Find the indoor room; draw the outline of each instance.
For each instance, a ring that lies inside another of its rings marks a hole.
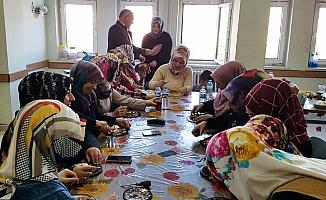
[[[326,126],[326,46],[326,1],[322,0],[1,0],[0,5],[0,100],[2,107],[0,114],[0,151],[2,159],[0,163],[0,199],[174,199],[326,199]]]

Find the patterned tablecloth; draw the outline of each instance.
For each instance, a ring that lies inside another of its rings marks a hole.
[[[102,140],[102,151],[104,155],[128,155],[132,156],[132,164],[107,164],[104,159],[102,163],[103,172],[96,177],[87,180],[82,184],[71,189],[71,193],[87,194],[93,196],[97,199],[108,199],[109,194],[116,194],[121,200],[125,188],[120,187],[123,185],[134,184],[143,181],[151,181],[151,191],[153,194],[153,199],[213,199],[219,197],[227,197],[226,193],[222,191],[216,191],[212,183],[204,179],[200,175],[200,168],[205,164],[203,160],[205,149],[198,144],[198,141],[203,138],[196,138],[190,133],[194,125],[188,121],[186,117],[190,115],[190,111],[181,111],[192,107],[190,100],[191,96],[187,98],[179,100],[171,99],[172,105],[172,110],[167,110],[159,112],[143,112],[141,117],[135,118],[130,120],[132,126],[128,135],[114,138],[116,148],[107,148],[105,139]],[[166,120],[166,124],[162,127],[147,126],[147,119],[153,117],[158,117]],[[145,130],[160,130],[163,135],[144,137],[141,132]],[[173,109],[174,106],[183,109]]]

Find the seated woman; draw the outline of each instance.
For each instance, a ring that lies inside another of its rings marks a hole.
[[[284,123],[289,133],[291,141],[293,142],[303,155],[307,157],[311,157],[312,153],[312,146],[310,138],[307,133],[307,126],[305,122],[304,115],[302,108],[300,104],[297,96],[287,82],[281,80],[275,79],[265,80],[258,84],[249,92],[247,96],[244,100],[248,113],[254,115],[261,114],[265,114],[270,115],[279,119]]]
[[[188,48],[183,48],[177,47],[172,54],[171,61],[167,64],[165,64],[158,68],[153,77],[149,83],[149,88],[154,90],[156,86],[162,87],[164,85],[169,89],[172,95],[181,96],[186,95],[190,93],[192,88],[192,69],[189,67],[187,65],[189,54],[190,53]]]
[[[75,100],[74,96],[71,92],[72,79],[64,75],[53,73],[51,72],[39,71],[30,74],[23,78],[18,87],[20,106],[22,108],[27,104],[35,100],[46,99],[58,100],[68,106]],[[96,169],[96,167],[89,165],[90,166],[73,165],[87,158],[89,162],[95,165],[99,164],[101,156],[101,152],[96,145],[92,144],[89,140],[89,135],[92,136],[92,135],[88,130],[85,134],[85,137],[82,143],[76,144],[75,151],[79,150],[78,154],[72,157],[62,156],[55,152],[55,156],[58,168],[61,169],[66,167],[70,167],[77,174],[79,178],[85,178],[91,175],[91,171]],[[7,130],[13,131],[12,122]],[[81,144],[82,148],[83,149],[78,149]],[[70,146],[75,146],[74,142]]]
[[[209,169],[214,178],[216,187],[227,189],[238,199],[281,199],[279,198],[274,198],[274,192],[278,187],[292,183],[296,183],[300,182],[301,186],[289,184],[293,187],[283,187],[283,192],[288,192],[295,195],[299,199],[314,199],[313,197],[318,199],[325,197],[326,194],[324,189],[326,185],[326,163],[324,160],[312,159],[286,152],[289,141],[287,132],[284,124],[279,120],[273,117],[265,115],[257,115],[248,122],[245,126],[235,127],[219,133],[214,136],[210,141],[206,149],[207,163]],[[288,195],[286,199],[294,199]]]
[[[106,80],[102,81],[97,87],[95,91],[97,97],[97,101],[98,109],[100,113],[105,113],[108,115],[115,117],[120,117],[124,115],[127,107],[132,109],[139,110],[145,110],[146,106],[155,106],[154,99],[150,99],[146,100],[135,98],[125,95],[120,94],[111,83],[115,79],[117,75],[118,65],[118,58],[114,54],[108,53],[104,55],[96,56],[94,60],[98,65],[102,72]],[[111,104],[113,104],[116,106],[120,106],[112,112],[111,108]]]
[[[72,67],[70,75],[73,79],[73,83],[72,92],[76,99],[71,105],[72,109],[76,112],[82,117],[87,119],[86,129],[91,131],[94,134],[93,141],[99,145],[99,143],[96,138],[98,137],[100,132],[109,132],[109,125],[113,125],[116,124],[122,127],[129,129],[130,125],[128,121],[124,119],[120,118],[116,118],[104,115],[99,113],[96,105],[97,97],[94,91],[99,83],[105,79],[99,67],[94,64],[90,62],[80,61]]]
[[[54,156],[55,152],[60,155],[72,157],[78,154],[78,151],[81,147],[74,149],[70,146],[61,144],[74,144],[74,147],[78,147],[78,144],[84,140],[85,132],[77,114],[64,104],[56,100],[36,100],[26,105],[19,110],[12,124],[13,129],[9,129],[4,136],[1,146],[0,178],[0,182],[14,188],[14,193],[11,199],[23,200],[32,199],[30,200],[57,199],[73,199],[65,185],[68,186],[79,181],[76,174],[70,170],[66,169],[58,173]]]
[[[141,88],[140,77],[138,73],[137,73],[134,65],[134,61],[133,46],[131,45],[122,45],[118,47],[117,47],[108,53],[113,54],[109,57],[114,59],[118,57],[118,67],[116,71],[115,78],[112,82],[115,86],[120,88],[142,94],[141,93]],[[114,55],[115,57],[112,56]]]
[[[205,113],[203,112],[210,113],[205,115],[200,116],[195,119],[196,123],[207,120],[209,118],[215,116],[219,116],[229,110],[229,105],[227,100],[221,91],[226,88],[226,87],[231,81],[233,79],[241,74],[245,71],[245,68],[240,62],[236,61],[231,61],[222,65],[215,69],[211,76],[214,80],[217,88],[219,88],[219,90],[216,95],[214,99],[200,104],[195,106],[192,110],[193,113],[200,112]]]
[[[151,32],[145,35],[142,41],[142,48],[154,49],[152,48],[155,46],[161,44],[162,48],[159,53],[153,56],[145,56],[145,63],[149,66],[149,70],[145,78],[145,86],[149,87],[148,86],[149,81],[151,80],[154,74],[159,67],[164,64],[168,63],[171,57],[172,43],[172,39],[169,33],[163,31],[164,22],[163,21],[160,17],[154,17],[152,18],[151,27]]]
[[[256,69],[252,69],[245,72],[239,76],[235,78],[229,83],[225,89],[220,92],[225,100],[225,106],[223,114],[213,117],[201,122],[195,126],[192,132],[194,136],[198,136],[202,134],[205,129],[213,129],[219,132],[235,126],[243,125],[249,120],[249,116],[246,112],[243,102],[246,96],[253,87],[258,83],[264,79],[268,79],[271,77],[263,71]]]

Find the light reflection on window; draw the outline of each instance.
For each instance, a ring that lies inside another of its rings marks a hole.
[[[66,30],[67,44],[68,48],[73,47],[77,47],[75,48],[79,51],[93,52],[94,50],[93,44],[94,36],[93,8],[93,5],[82,5],[66,4],[65,10],[66,16]]]
[[[316,45],[315,52],[318,52],[318,54],[317,58],[320,59],[326,59],[326,45],[325,47],[326,40],[326,36],[325,38],[326,32],[326,24],[325,26],[326,18],[326,8],[320,8],[319,13],[318,24],[316,36]]]
[[[206,60],[211,60],[215,59],[216,55],[217,46],[218,16],[218,5],[184,5],[183,10],[182,35],[182,44],[187,45],[191,52],[190,57],[191,59]]]
[[[271,7],[270,10],[269,24],[268,29],[267,44],[266,49],[266,53],[265,58],[273,58],[277,59],[279,55],[279,47],[281,38],[282,18],[282,14],[283,8],[281,7]]]
[[[153,16],[153,6],[126,6],[125,8],[130,10],[132,11],[134,15],[134,19],[133,24],[132,24],[130,29],[131,29],[133,41],[133,44],[138,47],[141,47],[142,40],[145,34],[149,33],[151,30],[151,20]]]

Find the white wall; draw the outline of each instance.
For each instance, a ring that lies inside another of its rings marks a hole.
[[[0,38],[1,51],[5,51],[2,56],[7,54],[7,59],[1,60],[1,64],[6,64],[1,66],[1,73],[12,73],[26,69],[26,65],[32,63],[41,61],[47,59],[46,46],[45,21],[41,16],[35,16],[31,11],[32,0],[3,0],[3,16],[0,15],[0,26],[4,21],[4,26],[1,27],[0,31],[4,30],[5,35],[0,32]],[[17,87],[20,80],[8,83],[0,83],[0,102],[4,103],[0,115],[0,123],[9,123],[12,118],[14,113],[19,107],[19,101]],[[43,4],[42,0],[36,1],[34,2]]]
[[[302,0],[294,0],[291,12],[291,24],[289,32],[290,34],[288,46],[288,50],[286,67],[288,68],[295,69],[306,70],[309,56],[310,47],[312,31],[313,26],[314,8],[315,2],[311,0],[312,1]]]
[[[97,0],[97,31],[98,29],[97,36],[98,51],[101,55],[107,52],[107,45],[108,31],[111,25],[112,25],[116,22],[118,14],[117,7],[118,7],[117,2],[118,1],[112,0]]]
[[[46,17],[45,15],[46,33],[46,47],[47,57],[50,61],[57,60],[58,58],[57,51],[58,51],[57,47],[59,46],[59,25],[58,20],[59,14],[58,9],[59,11],[59,0],[46,0],[44,1],[48,9],[48,12]]]
[[[238,60],[246,66],[251,68],[256,67],[263,69],[265,57],[266,43],[269,16],[270,0],[234,0],[233,11],[233,20],[232,29],[230,55],[231,60]]]
[[[0,73],[8,73],[7,62],[7,50],[6,39],[5,34],[6,36],[5,27],[4,12],[3,5],[3,1],[0,1]]]

